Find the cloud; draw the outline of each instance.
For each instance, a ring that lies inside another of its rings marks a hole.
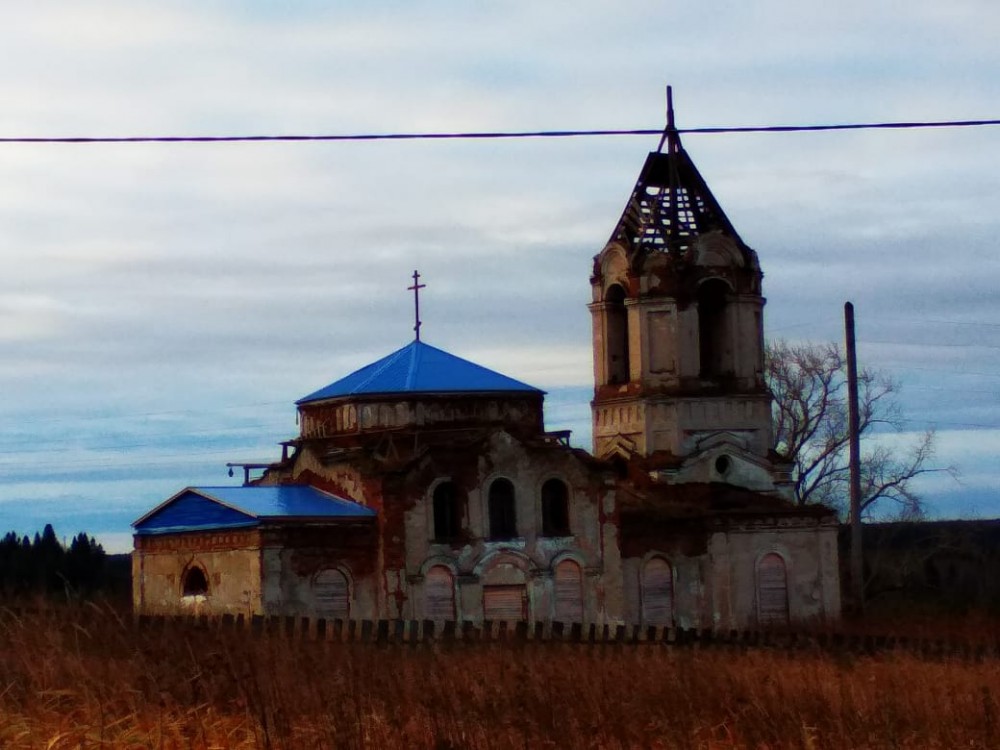
[[[577,140],[188,145],[0,146],[0,425],[0,471],[17,480],[0,491],[0,523],[25,516],[31,497],[60,493],[97,512],[124,487],[132,509],[215,474],[225,459],[274,456],[274,443],[295,433],[293,400],[407,343],[412,327],[409,274],[418,267],[429,285],[421,301],[427,341],[548,390],[549,427],[572,426],[581,445],[589,443],[589,266],[618,219],[653,137]],[[83,7],[63,1],[12,6],[0,35],[7,65],[0,79],[0,135],[310,133],[661,126],[664,84],[672,82],[681,126],[998,116],[1000,54],[993,35],[999,10],[986,3],[871,5],[794,6],[774,0],[713,11],[698,5],[622,3],[464,5],[446,3],[378,5],[181,3],[155,6],[103,1]],[[995,245],[1000,166],[996,129],[743,136],[684,136],[686,146],[743,238],[759,251],[764,269],[768,332],[811,340],[840,340],[844,299],[857,303],[862,360],[900,376],[908,426],[1000,425],[996,375],[1000,366]],[[958,451],[954,460],[967,469],[990,462]],[[140,488],[142,465],[157,484]]]

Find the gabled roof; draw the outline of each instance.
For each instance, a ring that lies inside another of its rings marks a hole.
[[[417,340],[375,362],[364,367],[297,401],[299,405],[315,401],[348,396],[405,393],[456,393],[501,392],[544,393],[538,389]]]
[[[376,514],[374,510],[350,500],[307,486],[259,486],[191,487],[184,489],[137,520],[132,524],[137,534],[146,535],[229,528],[252,527],[269,520],[325,520],[359,518],[373,518]]]

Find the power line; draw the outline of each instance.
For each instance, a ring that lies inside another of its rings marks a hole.
[[[905,366],[897,369],[905,370],[909,370],[925,372],[933,372],[961,376],[990,377],[1000,377],[1000,372],[992,372],[948,369]]]
[[[20,469],[33,472],[32,482],[39,482],[57,475],[65,475],[73,472],[58,472],[59,468],[70,466],[86,470],[141,468],[146,466],[161,465],[212,463],[197,460],[205,456],[233,456],[235,452],[254,453],[261,456],[267,450],[271,461],[275,453],[272,448],[259,446],[237,446],[224,449],[188,451],[184,453],[163,453],[151,452],[136,457],[129,451],[113,452],[103,450],[101,455],[66,459],[60,458],[47,461],[48,470],[42,478],[33,470],[38,467],[34,464],[23,466],[19,463],[0,463],[0,467],[7,469]],[[121,457],[121,461],[113,460],[115,456]],[[9,476],[4,478],[9,482]]]
[[[1000,323],[985,321],[970,321],[952,320],[929,318],[905,318],[897,317],[881,318],[878,320],[901,321],[912,323],[925,323],[964,326],[972,326],[996,328],[1000,328]]]
[[[72,422],[101,421],[110,420],[121,421],[133,419],[182,415],[196,415],[205,417],[210,416],[219,412],[261,407],[278,406],[288,406],[289,401],[273,401],[271,402],[261,402],[215,406],[195,409],[169,410],[146,412],[123,412],[107,414],[92,414],[68,416],[62,415],[55,417],[41,417],[26,419],[19,414],[13,413],[6,415],[12,421],[16,421],[17,425],[56,422]]]
[[[645,129],[576,129],[519,131],[413,132],[336,134],[223,135],[219,136],[33,136],[0,137],[0,144],[78,144],[183,143],[359,141],[442,140],[472,140],[662,135],[663,128]],[[980,127],[1000,125],[1000,118],[971,120],[882,122],[800,125],[695,127],[677,129],[680,134],[780,133],[867,130],[883,130]]]
[[[87,444],[87,440],[92,436],[80,436],[68,438],[44,438],[32,442],[46,447],[38,448],[14,448],[9,450],[0,441],[0,456],[13,455],[47,454],[52,452],[55,446],[65,446],[78,447],[81,451],[94,452],[115,452],[143,448],[162,448],[181,441],[187,441],[192,450],[196,449],[195,444],[199,441],[203,444],[216,442],[227,439],[246,439],[265,432],[273,433],[283,428],[271,426],[267,424],[237,425],[226,430],[215,428],[179,432],[143,433],[147,438],[146,442],[124,443]]]
[[[967,422],[931,420],[912,419],[900,419],[899,422],[906,424],[919,424],[930,425],[933,427],[964,427],[980,429],[995,430],[1000,429],[1000,424],[973,423]]]
[[[973,349],[975,348],[1000,350],[1000,344],[976,343],[945,342],[941,341],[926,342],[916,341],[896,341],[880,339],[859,339],[859,343],[899,347],[953,348],[958,349]]]

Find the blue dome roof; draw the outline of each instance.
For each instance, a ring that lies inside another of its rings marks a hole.
[[[298,400],[297,404],[348,396],[405,393],[458,393],[499,392],[544,393],[538,389],[458,357],[419,341],[415,341],[380,360],[368,365],[333,383]]]

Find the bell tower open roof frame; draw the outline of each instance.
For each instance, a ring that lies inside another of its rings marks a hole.
[[[644,255],[655,252],[664,252],[674,255],[682,255],[689,250],[699,235],[717,229],[734,240],[744,253],[751,252],[740,237],[681,143],[675,121],[672,98],[672,88],[667,86],[667,124],[656,151],[649,153],[624,211],[609,239],[609,243],[616,243],[626,248],[633,263]]]

